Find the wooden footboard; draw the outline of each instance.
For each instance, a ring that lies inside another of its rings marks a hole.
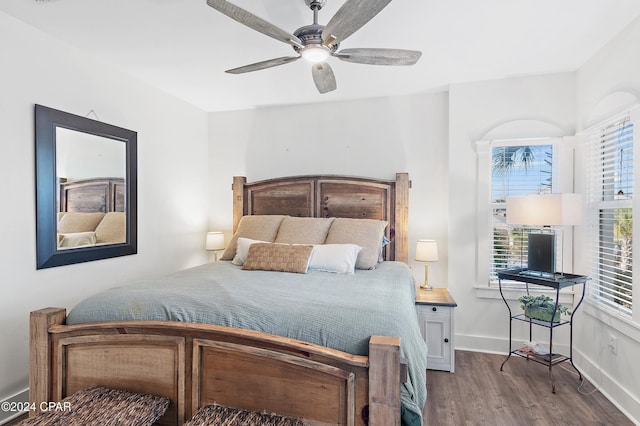
[[[369,357],[356,356],[317,345],[257,332],[212,325],[175,322],[143,321],[96,323],[65,326],[66,309],[48,308],[30,313],[30,401],[37,410],[42,402],[57,401],[79,390],[92,386],[102,386],[168,397],[172,400],[169,409],[157,424],[181,425],[201,407],[214,402],[236,408],[271,412],[301,418],[314,425],[400,425],[400,384],[403,373],[400,361],[399,337],[371,337]]]

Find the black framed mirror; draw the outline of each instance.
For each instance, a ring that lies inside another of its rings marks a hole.
[[[35,104],[36,209],[36,221],[37,269],[98,260],[137,253],[137,133],[120,127]]]

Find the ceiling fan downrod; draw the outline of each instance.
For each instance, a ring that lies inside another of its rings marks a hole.
[[[326,0],[305,0],[305,4],[313,11],[313,24],[316,25],[318,24],[318,11],[323,7],[326,2]]]

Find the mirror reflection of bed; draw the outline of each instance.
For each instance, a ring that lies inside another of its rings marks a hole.
[[[123,178],[98,177],[100,178],[93,178],[73,180],[60,179],[59,186],[59,205],[57,223],[57,242],[58,250],[65,250],[80,247],[124,243],[126,239],[125,190],[125,182]]]
[[[124,177],[126,173],[125,160],[126,155],[124,144],[119,141],[70,129],[59,127],[56,131],[56,174],[59,185],[58,197],[57,246],[59,250],[90,246],[124,243],[126,239],[125,197],[126,189]]]

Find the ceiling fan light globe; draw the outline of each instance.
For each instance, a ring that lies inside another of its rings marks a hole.
[[[324,62],[330,55],[329,49],[323,46],[308,46],[301,50],[301,56],[306,60],[313,63]]]

